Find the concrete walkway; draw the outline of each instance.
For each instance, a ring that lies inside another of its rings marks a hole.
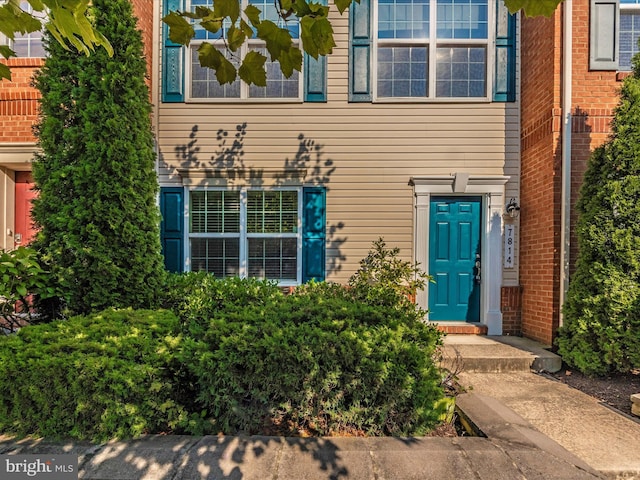
[[[263,479],[293,480],[314,479],[365,479],[512,480],[516,479],[563,480],[605,478],[640,479],[640,424],[608,409],[587,396],[562,384],[528,371],[545,352],[535,351],[541,347],[533,343],[516,348],[505,338],[449,336],[444,354],[456,365],[465,364],[459,376],[461,382],[470,392],[457,397],[465,421],[484,433],[484,437],[434,438],[332,438],[310,439],[267,437],[228,437],[150,436],[128,442],[114,442],[98,445],[75,442],[51,442],[33,439],[15,440],[0,436],[0,457],[19,454],[38,454],[49,457],[65,453],[78,455],[79,478],[96,480]],[[487,357],[496,358],[493,372]],[[512,358],[510,367],[504,358]]]

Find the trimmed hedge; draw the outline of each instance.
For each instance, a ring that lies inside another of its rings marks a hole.
[[[245,303],[230,311],[220,310],[206,322],[190,322],[182,358],[201,388],[197,399],[224,433],[240,431],[257,434],[267,425],[288,425],[292,432],[305,431],[324,436],[346,431],[363,431],[370,435],[399,435],[422,434],[431,429],[442,419],[447,406],[441,384],[441,373],[432,360],[441,337],[436,329],[417,320],[414,307],[399,308],[395,305],[371,305],[355,299],[352,292],[339,285],[311,283],[269,305]]]
[[[189,421],[187,411],[178,399],[180,390],[179,379],[174,377],[176,370],[175,355],[180,344],[178,319],[169,311],[112,311],[24,328],[16,335],[0,338],[0,431],[4,433],[57,437],[70,437],[100,441],[115,438],[133,437],[150,432],[170,432]]]
[[[99,441],[163,432],[199,434],[225,432],[331,435],[356,432],[371,435],[419,435],[427,432],[444,419],[452,402],[444,396],[441,372],[434,361],[441,337],[435,327],[422,323],[420,313],[400,295],[383,304],[374,305],[358,298],[363,292],[331,283],[310,283],[285,296],[275,284],[256,280],[217,280],[206,274],[173,275],[164,303],[178,312],[139,310],[109,310],[89,316],[22,328],[17,335],[0,338],[0,432],[55,437],[69,437]]]

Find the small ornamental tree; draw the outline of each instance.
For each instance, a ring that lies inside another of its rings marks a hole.
[[[49,36],[47,43],[49,57],[34,81],[41,94],[41,119],[35,130],[42,153],[36,156],[33,172],[39,196],[34,203],[33,216],[40,230],[35,244],[65,293],[65,299],[72,312],[84,313],[109,307],[146,307],[154,305],[164,270],[160,248],[159,213],[156,203],[157,180],[154,168],[155,157],[150,118],[151,107],[145,78],[146,68],[141,39],[129,0],[94,0],[90,11],[98,31],[109,39],[114,49],[113,57],[102,48],[87,56],[73,49],[67,50]]]
[[[565,319],[558,338],[559,352],[568,364],[588,374],[604,374],[611,371],[625,371],[640,367],[640,64],[640,58],[635,57],[633,74],[624,81],[612,125],[612,133],[607,142],[593,152],[586,172],[577,207],[579,217],[577,230],[579,250],[576,271],[571,281],[564,309]]]

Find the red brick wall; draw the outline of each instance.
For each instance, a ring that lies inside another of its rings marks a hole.
[[[520,268],[522,291],[522,334],[548,344],[552,342],[559,324],[560,260],[561,165],[562,85],[562,9],[558,9],[551,19],[523,19],[522,26],[522,113],[521,223]],[[570,253],[571,265],[576,261],[577,243],[574,232],[576,217],[573,207],[577,199],[590,152],[607,138],[613,109],[617,102],[620,83],[617,79],[620,75],[613,71],[589,71],[589,0],[573,0],[572,69],[572,132],[571,179],[572,229]]]
[[[33,142],[32,124],[37,120],[39,92],[31,86],[31,81],[34,71],[43,64],[43,59],[12,58],[12,59],[2,61],[11,67],[12,75],[12,82],[4,79],[0,82],[0,142]]]
[[[11,67],[12,75],[12,81],[4,80],[0,81],[0,142],[35,142],[32,132],[32,127],[38,117],[38,104],[39,92],[31,86],[31,79],[34,71],[43,64],[44,60],[37,58],[14,58],[2,61]],[[153,0],[132,0],[135,15],[138,19],[138,26],[143,31],[144,53],[147,60],[147,82],[150,86],[151,79],[153,4]]]
[[[520,286],[511,286],[507,287],[503,286],[501,289],[501,307],[503,327],[503,335],[507,335],[520,336],[522,333],[521,302],[522,298]]]
[[[550,344],[554,330],[557,326],[559,230],[560,212],[559,207],[560,153],[557,148],[560,138],[561,116],[560,107],[561,14],[558,10],[552,18],[525,18],[522,22],[521,38],[522,72],[521,176],[520,253],[520,281],[522,289],[522,335]]]

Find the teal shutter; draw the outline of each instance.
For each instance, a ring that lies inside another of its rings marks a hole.
[[[510,14],[503,1],[497,1],[495,69],[493,100],[499,102],[513,102],[516,98],[516,14]]]
[[[591,0],[590,5],[590,33],[589,58],[590,62],[589,67],[592,70],[617,70],[619,59],[619,0]]]
[[[311,280],[316,280],[321,281],[325,279],[326,259],[326,189],[323,187],[304,187],[303,192],[302,251],[302,281],[307,282]]]
[[[167,103],[184,101],[184,50],[182,46],[171,42],[168,36],[168,27],[164,22],[162,26],[163,38],[162,75],[162,101]],[[163,17],[171,11],[182,10],[184,7],[183,0],[164,0],[163,9]]]
[[[184,264],[183,256],[184,254],[184,189],[180,187],[162,187],[160,191],[161,231],[161,244],[165,262],[165,268],[171,272],[182,272]]]
[[[305,53],[304,56],[304,102],[327,102],[327,56],[319,56],[317,60]]]
[[[371,55],[372,45],[370,0],[360,0],[360,3],[353,2],[350,7],[349,14],[349,102],[372,102],[371,75]]]
[[[327,56],[319,56],[317,60],[305,53],[304,56],[304,102],[327,102]],[[320,0],[321,5],[327,5],[327,0]]]

